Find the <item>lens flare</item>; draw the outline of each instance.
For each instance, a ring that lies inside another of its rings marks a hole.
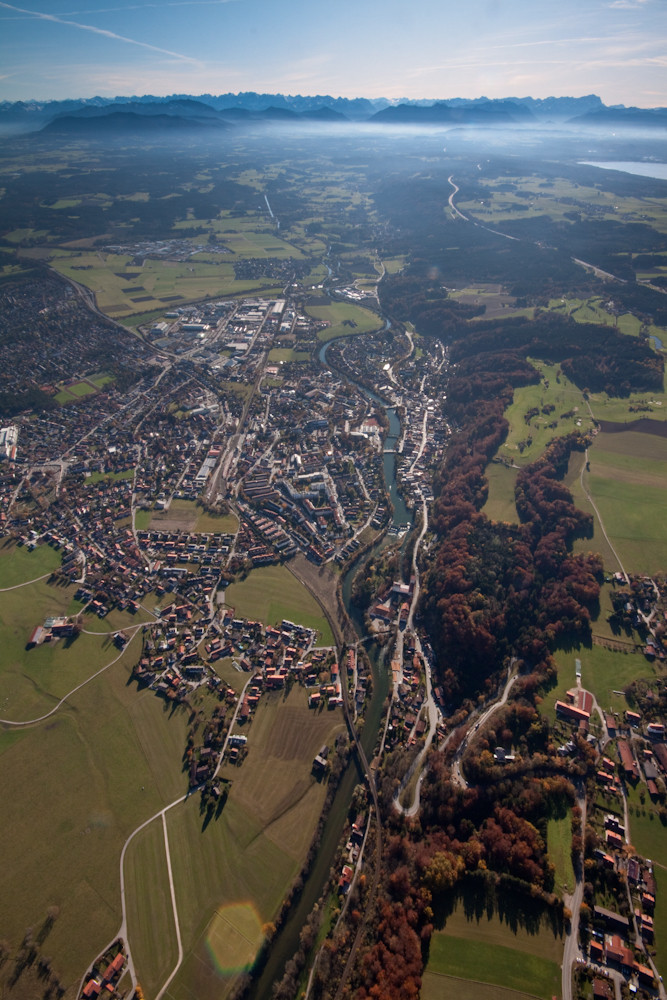
[[[223,976],[245,971],[251,968],[264,937],[263,927],[254,905],[249,902],[240,902],[222,907],[216,911],[208,927],[206,938],[206,949],[219,975]]]

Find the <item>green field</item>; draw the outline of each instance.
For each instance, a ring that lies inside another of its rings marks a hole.
[[[35,626],[42,625],[47,616],[67,614],[76,587],[55,587],[43,580],[0,594],[0,642],[4,651],[0,668],[0,704],[3,718],[18,721],[37,717],[51,710],[62,697],[101,668],[118,657],[118,651],[108,634],[110,625],[106,624],[104,633],[95,635],[81,634],[76,640],[58,639],[27,650],[26,645]],[[131,641],[127,648],[127,655],[132,656],[137,644]]]
[[[195,501],[180,499],[173,499],[167,511],[137,511],[137,528],[150,528],[154,530],[176,530],[205,533],[218,532],[232,535],[238,531],[238,520],[234,514],[218,515],[210,514],[200,505]]]
[[[560,992],[563,940],[552,933],[545,918],[533,934],[521,926],[512,927],[495,914],[489,919],[485,911],[480,919],[466,917],[463,906],[459,905],[452,915],[447,918],[446,929],[433,932],[424,979],[426,986],[423,996],[435,998],[448,995],[440,991],[443,985],[438,976],[456,977],[468,981],[469,991],[472,983],[487,983],[547,1000]]]
[[[288,348],[274,348],[269,352],[268,359],[268,363],[303,362],[307,361],[311,358],[309,352],[299,351]]]
[[[667,438],[634,431],[617,433],[598,433],[588,453],[590,468],[583,473],[583,482],[593,497],[608,536],[627,572],[652,574],[663,571],[667,560]],[[607,570],[615,571],[618,566],[603,537],[596,519],[595,538],[584,543],[587,548],[596,548],[602,553]],[[582,509],[592,513],[591,505],[586,499],[576,474],[568,475],[568,482],[577,503]],[[573,464],[581,472],[581,458]]]
[[[517,469],[498,462],[492,462],[486,467],[485,474],[488,481],[488,499],[481,511],[491,520],[518,524],[518,517],[514,498],[515,492]]]
[[[49,906],[57,905],[61,910],[44,947],[65,986],[73,990],[86,967],[117,932],[120,925],[119,861],[122,844],[135,827],[186,790],[181,759],[186,736],[187,711],[172,711],[148,689],[139,693],[134,685],[128,686],[131,656],[79,691],[48,722],[19,732],[3,731],[0,747],[3,778],[3,822],[0,826],[0,853],[4,861],[0,878],[0,923],[5,938],[17,948],[27,927],[40,928]],[[9,963],[0,970],[0,991],[13,966]]]
[[[514,401],[504,413],[510,425],[508,436],[497,452],[499,456],[521,466],[531,463],[539,457],[553,438],[565,435],[574,430],[584,433],[592,428],[593,422],[589,415],[581,391],[563,375],[557,376],[558,366],[529,359],[542,375],[542,381],[538,384],[518,388],[514,392]],[[525,419],[529,411],[536,408],[540,411],[532,418],[528,424]],[[542,409],[554,405],[554,412],[543,414]],[[547,426],[555,421],[556,427]],[[563,416],[573,411],[572,416]]]
[[[459,1000],[531,1000],[535,995],[506,987],[488,984],[433,972],[427,970],[422,977],[421,1000],[450,1000],[455,997]]]
[[[368,309],[352,304],[340,302],[336,302],[325,306],[308,306],[306,312],[315,319],[328,322],[329,326],[318,333],[318,340],[327,341],[338,337],[370,332],[381,328],[382,322],[379,316]]]
[[[146,259],[141,269],[140,277],[133,280],[123,277],[126,270],[133,271],[130,257],[109,254],[87,253],[73,253],[67,257],[58,257],[53,260],[53,267],[63,275],[76,281],[93,291],[100,310],[113,317],[122,318],[135,314],[161,310],[174,303],[170,296],[178,295],[183,303],[216,296],[242,294],[266,288],[266,280],[236,280],[232,261],[222,257],[215,261],[198,262],[196,256],[186,261],[154,260]]]
[[[636,788],[628,787],[628,801],[632,808],[629,818],[630,839],[637,852],[645,858],[651,859],[656,883],[656,907],[654,917],[654,926],[655,944],[660,972],[664,973],[667,962],[667,879],[667,832],[647,794],[643,785]],[[645,801],[642,805],[640,798],[640,788],[645,792]]]
[[[319,630],[318,645],[330,646],[334,643],[330,627],[320,607],[309,592],[286,567],[278,565],[258,568],[251,571],[245,579],[228,587],[225,597],[226,604],[234,608],[237,616],[258,620],[270,625],[275,625],[286,619]]]
[[[177,942],[167,870],[162,819],[159,817],[135,837],[128,848],[125,859],[125,876],[127,888],[127,905],[128,935],[131,945],[137,976],[147,997],[155,996],[175,965],[178,957]]]
[[[573,892],[575,885],[575,878],[571,858],[571,844],[572,840],[571,827],[571,814],[569,809],[565,816],[557,818],[549,818],[547,828],[547,850],[551,861],[555,867],[555,890],[560,896],[564,892]]]
[[[310,772],[313,757],[325,741],[329,745],[343,728],[341,713],[316,713],[308,709],[306,689],[295,687],[286,698],[281,692],[263,697],[248,733],[248,755],[241,767],[224,765],[221,774],[232,781],[229,797],[218,819],[213,819],[204,831],[196,800],[191,800],[168,813],[168,827],[180,919],[184,935],[185,962],[170,989],[170,997],[206,1000],[224,997],[241,969],[252,963],[267,923],[273,919],[308,850],[326,794],[326,786],[317,782]]]
[[[558,684],[545,694],[540,710],[553,724],[556,718],[555,703],[557,699],[566,700],[566,690],[576,687],[575,658],[581,659],[582,668],[581,686],[595,695],[602,711],[623,711],[627,706],[624,695],[615,695],[613,691],[622,691],[632,681],[640,677],[656,677],[655,668],[640,654],[618,652],[598,645],[587,648],[582,647],[566,651],[556,650],[554,655],[558,666]],[[596,714],[595,721],[599,721]]]
[[[17,546],[7,538],[0,546],[0,589],[17,586],[51,573],[61,565],[61,556],[58,551],[45,544],[41,544],[31,551],[25,546]],[[0,609],[2,599],[0,596]]]

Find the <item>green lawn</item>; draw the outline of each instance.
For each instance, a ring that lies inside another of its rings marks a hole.
[[[59,567],[62,561],[60,552],[45,544],[41,544],[31,551],[25,546],[17,546],[7,538],[0,546],[0,589],[16,586],[50,573]]]
[[[558,679],[556,687],[548,691],[539,710],[553,722],[556,718],[555,703],[557,699],[566,700],[566,690],[576,687],[575,658],[580,658],[582,666],[581,686],[594,693],[602,710],[623,711],[627,706],[623,695],[613,695],[615,690],[622,691],[633,680],[643,677],[655,677],[655,668],[639,654],[617,652],[595,644],[590,648],[581,647],[566,651],[556,650],[554,655],[558,666]]]
[[[233,607],[237,616],[260,620],[266,624],[275,625],[286,619],[317,629],[319,634],[318,645],[333,645],[331,630],[318,604],[305,587],[284,566],[278,565],[253,569],[245,579],[228,587],[225,597],[226,604]]]

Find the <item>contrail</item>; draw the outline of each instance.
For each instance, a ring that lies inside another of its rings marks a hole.
[[[156,8],[161,9],[165,7],[192,6],[217,6],[240,1],[238,0],[163,0],[163,2],[151,2],[131,4],[106,8],[102,8],[96,9],[93,13],[97,14],[102,13],[117,12],[121,12],[133,10],[142,10],[148,8]],[[87,10],[80,11],[72,11],[62,12],[60,16],[65,17],[74,16],[78,16],[91,13],[91,11]]]
[[[124,36],[109,30],[78,22],[70,21],[51,14],[27,10],[13,5],[0,0],[0,7],[14,12],[28,15],[35,18],[73,27],[109,38],[137,46],[184,61],[198,64],[201,61],[191,57]]]

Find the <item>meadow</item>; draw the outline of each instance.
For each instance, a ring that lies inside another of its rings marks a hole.
[[[641,785],[636,788],[628,787],[630,841],[640,855],[652,861],[654,876],[656,880],[656,906],[654,916],[654,931],[658,965],[662,968],[667,957],[667,870],[667,839],[665,827],[661,821],[657,810]],[[645,802],[641,802],[640,789],[644,792]]]
[[[590,647],[576,647],[571,650],[556,650],[554,654],[558,669],[558,678],[556,686],[545,693],[540,710],[553,725],[556,718],[555,705],[556,700],[567,700],[566,691],[576,686],[575,658],[580,659],[582,666],[581,686],[595,695],[602,711],[623,712],[627,707],[624,694],[614,694],[615,690],[621,692],[634,680],[642,677],[655,678],[657,670],[639,653],[623,653],[595,644]],[[599,721],[596,714],[594,720]]]
[[[319,605],[308,591],[285,566],[275,565],[252,570],[246,578],[232,584],[226,590],[225,603],[234,609],[238,617],[255,618],[269,625],[275,625],[286,619],[316,629],[319,633],[317,645],[328,646],[334,644],[330,627]]]
[[[5,938],[17,949],[27,926],[38,930],[50,906],[57,905],[60,911],[43,949],[53,957],[53,965],[72,998],[83,971],[120,927],[119,859],[123,843],[135,827],[186,790],[187,779],[183,773],[181,759],[186,736],[187,710],[171,710],[149,690],[140,691],[128,683],[133,659],[131,651],[114,666],[70,698],[53,717],[40,725],[20,730],[3,729],[0,741],[3,777],[3,823],[0,829],[0,852],[4,864],[0,880],[0,923]],[[11,963],[0,970],[0,987],[12,968]]]
[[[312,759],[324,743],[331,744],[344,727],[340,711],[319,713],[308,709],[306,690],[297,686],[288,694],[278,692],[264,696],[248,732],[247,756],[241,766],[224,763],[220,775],[231,782],[230,794],[220,815],[202,830],[203,822],[194,798],[168,813],[168,826],[179,914],[184,937],[185,961],[169,991],[172,998],[188,998],[194,995],[203,1000],[225,997],[239,972],[252,963],[269,923],[273,920],[308,851],[327,789],[311,775]]]
[[[335,302],[328,305],[318,306],[307,306],[306,312],[315,319],[327,322],[329,325],[318,333],[318,339],[324,342],[338,337],[370,332],[381,328],[383,324],[379,316],[368,309],[352,304],[343,302]]]
[[[124,319],[140,313],[163,310],[179,302],[183,303],[219,296],[241,295],[267,287],[267,281],[260,279],[237,280],[234,275],[233,263],[224,256],[215,262],[199,261],[194,257],[185,261],[145,259],[138,278],[129,256],[86,252],[80,253],[71,252],[66,256],[56,256],[51,264],[58,272],[90,289],[95,295],[98,308],[112,318]]]
[[[569,809],[564,816],[549,818],[547,825],[547,849],[549,857],[555,868],[555,890],[560,896],[564,892],[573,892],[575,887],[575,878],[571,858],[571,845],[572,841],[571,824],[571,813]]]
[[[468,915],[460,904],[448,918],[444,929],[435,931],[431,939],[429,956],[424,976],[422,995],[430,1000],[443,996],[443,988],[453,987],[457,996],[493,996],[491,992],[477,991],[479,983],[494,985],[514,994],[518,992],[548,1000],[560,992],[563,940],[553,933],[544,920],[534,934],[520,926],[512,926],[495,913],[489,917],[486,911],[474,918]],[[447,977],[447,982],[443,983],[442,976]]]
[[[51,573],[61,565],[62,560],[61,555],[56,549],[44,544],[37,545],[32,551],[26,546],[18,546],[6,538],[0,545],[0,589],[17,586]]]
[[[582,488],[581,481],[593,497],[608,536],[627,572],[652,574],[664,571],[667,559],[667,438],[628,429],[619,433],[598,432],[588,453],[589,467],[582,469],[582,458],[574,456],[566,481],[581,509],[593,512]],[[602,553],[607,571],[615,571],[619,565],[607,545],[596,518],[594,538],[577,544],[577,548],[596,549]]]

